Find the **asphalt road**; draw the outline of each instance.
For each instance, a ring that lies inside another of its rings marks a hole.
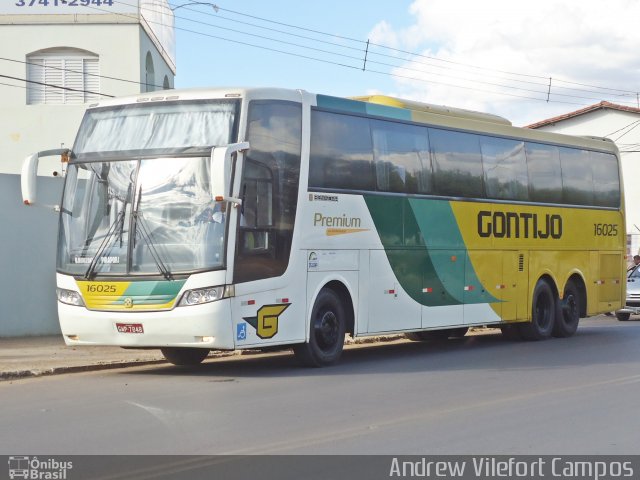
[[[326,369],[305,369],[297,366],[291,354],[281,353],[211,360],[196,369],[158,366],[55,376],[0,383],[0,454],[299,454],[606,454],[638,454],[640,443],[640,321],[619,322],[608,316],[583,321],[575,337],[530,343],[506,341],[499,333],[475,335],[438,346],[405,341],[347,348],[340,364]]]

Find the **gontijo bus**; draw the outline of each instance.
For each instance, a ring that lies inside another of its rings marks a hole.
[[[306,365],[323,366],[339,360],[346,332],[356,337],[401,331],[414,340],[463,336],[471,325],[499,325],[508,336],[535,340],[573,335],[581,317],[621,308],[624,298],[625,226],[619,153],[609,139],[564,136],[514,127],[501,117],[376,96],[346,99],[281,89],[228,89],[157,92],[88,106],[68,162],[59,222],[57,289],[59,320],[68,345],[117,345],[127,347],[158,347],[174,364],[197,364],[213,349],[247,349],[291,344],[297,357]],[[53,151],[30,155],[23,168],[23,196],[26,204],[35,203],[35,170],[39,157]]]

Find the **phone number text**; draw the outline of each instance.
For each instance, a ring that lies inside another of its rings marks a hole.
[[[19,7],[37,7],[42,6],[46,7],[53,6],[51,7],[66,6],[72,7],[81,6],[85,7],[90,6],[113,6],[114,0],[19,0],[14,4]]]

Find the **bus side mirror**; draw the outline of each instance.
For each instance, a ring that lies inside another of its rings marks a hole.
[[[62,162],[68,162],[70,151],[67,149],[55,149],[35,153],[27,157],[23,164],[21,172],[21,188],[24,205],[35,205],[37,198],[37,190],[36,186],[37,180],[37,170],[40,157],[61,155]]]
[[[230,196],[233,194],[231,182],[234,167],[233,154],[239,152],[243,152],[249,149],[249,142],[242,142],[240,143],[230,144],[223,147],[213,147],[211,153],[211,181],[212,195],[215,201],[221,201],[232,202],[238,204],[242,203],[241,199]],[[236,170],[240,166],[236,160]]]

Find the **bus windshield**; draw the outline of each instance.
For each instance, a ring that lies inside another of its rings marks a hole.
[[[213,201],[210,183],[210,151],[212,147],[232,143],[236,135],[236,121],[240,100],[212,100],[154,102],[89,109],[82,122],[74,147],[67,175],[60,221],[57,267],[60,272],[92,278],[97,275],[161,275],[169,279],[172,274],[223,268],[226,225],[223,205]]]
[[[137,104],[103,108],[89,109],[83,119],[73,150],[73,156],[78,160],[90,160],[140,154],[148,155],[174,153],[189,153],[231,143],[234,135],[239,100],[202,100],[197,102],[187,101]]]
[[[168,277],[172,274],[222,268],[224,264],[224,242],[226,226],[224,204],[213,201],[210,186],[210,157],[186,157],[80,163],[71,164],[68,171],[61,215],[57,266],[59,271],[91,278],[99,274],[124,275],[154,274]]]

